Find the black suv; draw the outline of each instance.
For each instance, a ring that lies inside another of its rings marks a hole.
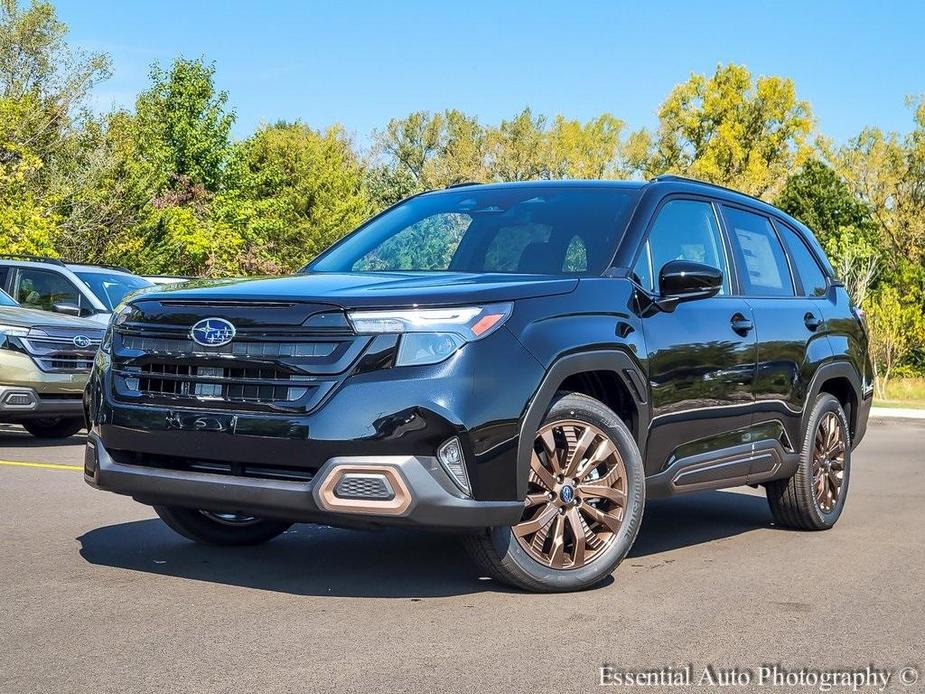
[[[412,197],[379,214],[319,256],[298,275],[284,278],[201,282],[136,297],[115,313],[84,397],[91,430],[84,464],[87,483],[152,505],[170,528],[193,540],[227,546],[269,541],[295,521],[346,526],[404,525],[463,529],[471,552],[495,578],[531,591],[584,589],[607,576],[628,552],[640,527],[645,499],[707,489],[764,484],[777,523],[805,529],[829,529],[841,515],[849,484],[851,450],[864,435],[873,390],[865,324],[808,229],[776,208],[725,188],[665,175],[650,182],[543,182],[457,186]]]

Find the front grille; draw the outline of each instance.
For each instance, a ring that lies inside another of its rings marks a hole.
[[[235,342],[219,347],[204,349],[190,339],[154,337],[127,334],[122,337],[122,343],[125,349],[149,353],[191,354],[195,352],[272,359],[291,357],[326,357],[331,355],[337,347],[338,342]]]
[[[296,312],[290,305],[257,307],[236,319],[236,334],[230,343],[220,346],[201,345],[191,339],[190,329],[202,316],[215,315],[217,306],[197,307],[185,304],[181,307],[170,307],[184,323],[148,320],[146,315],[140,315],[116,328],[113,333],[112,356],[113,389],[116,399],[142,404],[231,410],[306,413],[319,406],[360,356],[371,338],[353,334],[343,317],[329,311],[324,312],[325,324],[311,327],[274,322],[274,310]],[[154,305],[153,312],[165,311],[166,301]]]
[[[65,372],[70,373],[87,372],[92,368],[96,351],[100,343],[100,337],[96,336],[89,338],[89,345],[85,347],[76,347],[73,337],[67,336],[37,336],[31,335],[20,339],[22,344],[41,370],[48,372]]]
[[[224,400],[242,403],[296,402],[304,398],[315,385],[310,377],[299,377],[276,368],[209,366],[154,362],[121,371],[128,389],[149,396],[174,396]]]
[[[109,454],[115,462],[125,465],[134,465],[158,469],[204,473],[228,476],[278,480],[308,482],[313,479],[316,471],[292,466],[269,465],[247,462],[233,462],[181,457],[117,450],[108,450]]]

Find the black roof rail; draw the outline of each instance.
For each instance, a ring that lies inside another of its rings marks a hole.
[[[29,254],[14,254],[0,253],[0,259],[22,260],[30,262],[40,262],[52,264],[64,267],[65,263],[59,259]]]
[[[450,189],[469,186],[477,185],[481,185],[484,183],[477,181],[466,181],[464,182],[460,182],[451,184],[445,187],[446,189]]]
[[[709,187],[715,188],[733,193],[756,200],[765,204],[769,204],[760,198],[740,191],[730,187],[690,177],[683,176],[675,174],[662,174],[650,179],[650,182],[669,182],[674,181],[692,183]]]

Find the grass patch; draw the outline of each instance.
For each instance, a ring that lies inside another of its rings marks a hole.
[[[925,378],[919,377],[915,378],[894,378],[888,383],[884,399],[875,399],[874,406],[911,408],[918,409],[925,409]]]
[[[907,400],[883,400],[875,399],[873,403],[873,407],[895,408],[908,409],[920,409],[925,410],[925,401]]]

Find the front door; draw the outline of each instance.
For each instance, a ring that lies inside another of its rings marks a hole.
[[[662,204],[650,226],[648,236],[634,270],[639,284],[652,293],[657,293],[658,275],[662,266],[672,260],[683,259],[714,266],[724,274],[722,291],[715,297],[682,303],[672,312],[657,311],[646,313],[642,322],[647,355],[652,414],[646,449],[646,475],[656,474],[678,458],[730,446],[729,433],[750,426],[754,400],[753,385],[756,369],[756,338],[752,312],[745,298],[734,296],[727,246],[721,233],[716,210],[712,202],[700,199],[673,198]]]

